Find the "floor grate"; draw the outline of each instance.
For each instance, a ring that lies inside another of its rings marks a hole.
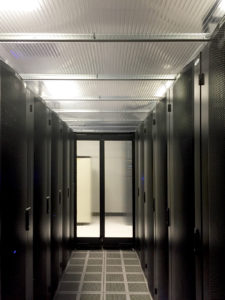
[[[149,292],[147,282],[141,267],[139,259],[135,251],[74,251],[64,273],[56,294],[54,300],[150,300],[152,299]]]

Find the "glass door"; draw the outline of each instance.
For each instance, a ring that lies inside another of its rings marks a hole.
[[[90,133],[90,140],[83,140],[88,137],[86,135],[77,140],[76,147],[76,219],[76,229],[75,229],[77,241],[84,244],[93,243],[102,246],[106,245],[106,242],[128,240],[133,239],[134,226],[133,221],[133,156],[133,140],[130,135],[128,141],[125,137],[118,139],[115,135],[100,135],[94,140]]]
[[[100,237],[100,141],[77,141],[77,159],[76,163],[77,167],[77,216],[77,226],[76,230],[77,234],[77,237]]]
[[[132,184],[132,141],[105,141],[105,237],[114,238],[120,237],[127,238],[132,238],[133,236],[132,199],[132,191],[133,193]]]

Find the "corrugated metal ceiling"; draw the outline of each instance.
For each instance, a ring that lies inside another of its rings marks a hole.
[[[25,78],[33,77],[39,79],[43,75],[47,74],[54,79],[58,76],[58,80],[36,80],[27,82],[28,86],[45,99],[48,105],[58,113],[74,130],[99,131],[133,131],[139,123],[145,119],[148,113],[155,107],[155,102],[150,101],[161,96],[172,82],[165,80],[134,80],[141,76],[156,75],[164,76],[178,74],[187,63],[197,54],[204,43],[200,42],[97,42],[89,42],[71,42],[49,43],[31,42],[10,43],[5,42],[0,44],[0,56]],[[222,17],[225,12],[225,4],[222,8],[222,2],[217,0],[138,0],[66,0],[25,0],[21,1],[9,0],[0,2],[0,33],[55,33],[123,35],[158,34],[178,34],[211,32],[216,26],[210,21],[212,16]],[[133,77],[133,80],[62,80],[65,75],[106,77]],[[28,7],[23,7],[24,2]]]

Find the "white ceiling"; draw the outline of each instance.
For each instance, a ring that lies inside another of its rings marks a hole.
[[[22,77],[35,80],[27,81],[27,85],[46,100],[47,105],[58,113],[75,131],[133,131],[139,123],[145,119],[149,111],[154,109],[155,104],[172,82],[167,80],[140,80],[140,78],[151,75],[158,76],[170,76],[174,78],[191,59],[200,51],[205,43],[192,41],[180,42],[98,42],[25,42],[11,43],[6,41],[0,44],[0,57],[8,62]],[[101,34],[114,36],[119,35],[156,35],[198,33],[211,32],[215,26],[211,27],[210,18],[212,14],[221,17],[225,14],[225,1],[210,0],[84,0],[0,0],[0,34],[15,33],[38,33],[48,34],[51,40],[51,34]],[[114,80],[70,80],[67,76],[71,75],[83,77],[114,78]],[[132,77],[132,80],[116,80],[118,77],[124,79]],[[49,80],[43,80],[45,75],[49,75]],[[218,9],[210,11],[216,4]],[[207,22],[204,20],[208,14]]]

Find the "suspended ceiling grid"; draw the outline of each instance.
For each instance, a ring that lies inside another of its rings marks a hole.
[[[225,12],[225,1],[205,0],[138,0],[66,0],[23,0],[19,1],[10,0],[0,3],[0,57],[12,66],[26,82],[28,86],[44,99],[49,107],[56,111],[65,122],[76,131],[134,131],[141,122],[155,106],[181,70],[196,55],[209,39],[211,34]]]

